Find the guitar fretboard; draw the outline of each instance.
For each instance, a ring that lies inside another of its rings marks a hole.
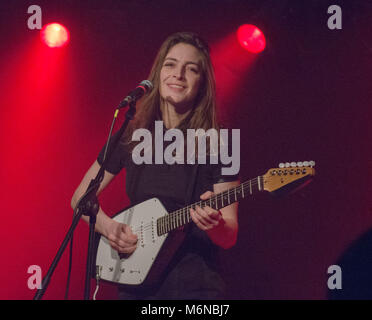
[[[197,205],[202,208],[208,206],[216,210],[219,210],[241,199],[263,190],[263,176],[258,176],[258,177],[247,181],[235,187],[215,195],[206,200],[203,200],[190,205],[170,213],[169,214],[157,219],[157,230],[158,236],[165,234],[189,223],[192,221],[190,214],[190,208],[195,209]]]

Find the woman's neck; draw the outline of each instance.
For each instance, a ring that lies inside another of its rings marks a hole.
[[[176,128],[181,122],[183,120],[188,116],[191,111],[191,109],[190,109],[183,113],[178,113],[175,107],[169,103],[165,103],[165,104],[161,106],[162,118],[164,125],[167,129]]]

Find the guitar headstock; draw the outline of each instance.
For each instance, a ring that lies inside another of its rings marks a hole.
[[[269,169],[265,175],[263,175],[264,185],[264,190],[271,192],[273,192],[283,188],[284,189],[288,189],[293,187],[297,189],[305,185],[315,174],[315,168],[314,170],[315,162],[313,161],[306,161],[302,162],[283,163],[279,164],[278,168]]]

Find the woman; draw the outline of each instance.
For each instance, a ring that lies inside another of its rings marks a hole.
[[[162,45],[156,58],[149,77],[154,86],[153,90],[140,102],[136,116],[121,139],[121,143],[105,168],[105,175],[97,194],[103,190],[124,166],[126,170],[126,190],[132,204],[154,197],[160,198],[167,209],[181,207],[189,203],[207,199],[213,195],[240,184],[236,177],[222,176],[220,165],[161,164],[143,165],[135,165],[131,159],[131,152],[136,144],[131,139],[134,129],[145,128],[153,132],[155,120],[162,120],[166,129],[177,128],[184,132],[188,129],[218,129],[216,113],[214,75],[207,44],[195,34],[183,32],[171,35]],[[229,248],[235,244],[238,230],[237,211],[238,207],[236,203],[217,211],[209,207],[191,209],[190,213],[194,224],[191,228],[184,243],[168,268],[161,282],[157,286],[143,290],[119,288],[121,299],[214,299],[223,298],[224,286],[218,271],[217,252],[218,247]],[[97,217],[96,230],[108,239],[111,246],[120,253],[130,254],[136,249],[137,237],[128,225],[122,224],[113,220],[100,208]],[[102,163],[104,149],[87,172],[74,194],[71,203],[73,208],[86,189],[91,179],[95,177]]]

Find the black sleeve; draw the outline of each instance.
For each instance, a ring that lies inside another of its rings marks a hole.
[[[127,152],[122,142],[119,141],[119,142],[116,148],[112,154],[109,160],[105,165],[105,170],[115,175],[119,173],[123,167],[125,167]],[[99,154],[97,159],[98,163],[102,166],[104,153],[106,145],[104,145]],[[117,137],[117,133],[116,133],[111,137],[110,146],[112,141],[113,140]]]
[[[225,182],[229,182],[239,180],[239,174],[233,175],[223,175],[222,172],[222,168],[225,166],[221,164],[214,164],[216,165],[211,164],[210,167],[211,167],[210,172],[212,183],[213,184],[221,183]]]
[[[225,168],[230,168],[232,165],[232,163],[227,164],[223,164],[222,161],[222,157],[220,153],[218,159],[218,164],[210,164],[211,167],[210,172],[211,180],[213,184],[228,182],[239,180],[239,172],[235,174],[231,174],[227,175],[226,172],[222,173],[222,169]],[[232,156],[233,151],[232,142],[232,133],[230,130],[228,134],[228,139],[226,142],[222,142],[222,139],[220,143],[224,143],[228,150],[223,150],[224,152],[228,152],[229,156]],[[240,158],[239,160],[239,170],[240,168]],[[219,152],[222,152],[220,148]],[[239,151],[239,155],[240,157],[240,153]]]

